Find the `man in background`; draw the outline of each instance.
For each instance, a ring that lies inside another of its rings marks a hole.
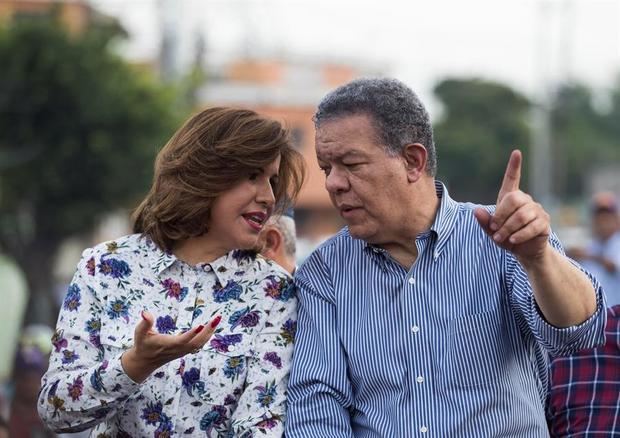
[[[568,357],[552,358],[550,369],[549,395],[547,413],[551,436],[556,437],[591,436],[620,436],[620,223],[617,200],[612,193],[604,192],[595,195],[592,200],[591,208],[593,241],[585,248],[573,248],[568,251],[569,255],[578,260],[599,279],[608,298],[607,321],[605,332],[605,342],[603,346],[578,352]]]
[[[258,252],[267,258],[274,261],[283,268],[292,276],[296,268],[296,229],[294,219],[294,212],[292,208],[288,208],[283,215],[272,216],[260,232],[258,240]]]
[[[618,202],[615,196],[609,192],[602,192],[594,195],[591,206],[593,239],[586,248],[573,248],[566,252],[571,257],[577,260],[599,280],[607,297],[608,306],[620,304],[620,218],[618,210]]]

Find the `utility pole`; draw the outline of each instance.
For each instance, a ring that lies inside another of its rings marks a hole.
[[[178,31],[179,27],[179,10],[181,7],[180,2],[173,0],[158,0],[157,5],[159,13],[161,40],[159,59],[159,68],[161,77],[165,81],[170,81],[176,78],[179,73],[179,45],[180,43]]]
[[[551,159],[551,125],[550,121],[551,93],[549,66],[552,45],[550,28],[552,4],[547,0],[542,0],[539,4],[539,17],[538,32],[536,40],[536,46],[537,58],[536,63],[538,67],[539,83],[536,90],[538,98],[534,104],[531,113],[532,131],[533,135],[531,145],[529,181],[533,197],[549,210],[553,208],[554,200],[552,192],[552,185],[553,171]]]

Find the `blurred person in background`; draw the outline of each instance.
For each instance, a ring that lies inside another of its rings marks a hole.
[[[8,425],[4,419],[0,416],[0,438],[8,438],[10,437],[9,433],[9,429]]]
[[[312,253],[295,273],[299,304],[299,322],[289,388],[289,407],[286,428],[286,438],[329,437],[547,437],[549,433],[545,414],[548,374],[548,354],[565,354],[602,344],[606,315],[601,285],[564,254],[560,243],[550,229],[550,218],[541,205],[520,189],[522,157],[519,151],[512,151],[494,207],[453,201],[443,183],[435,179],[437,164],[430,118],[421,101],[405,84],[393,79],[358,79],[331,92],[320,102],[315,116],[317,160],[326,177],[325,187],[347,226]]]
[[[294,218],[294,209],[288,208],[283,215],[275,215],[269,218],[259,235],[257,247],[259,252],[265,257],[274,261],[288,272],[292,277],[296,268],[296,230]]]
[[[51,347],[49,340],[53,332],[52,328],[42,325],[32,325],[25,328],[18,344],[13,367],[13,373],[10,391],[9,417],[8,424],[10,436],[22,438],[54,437],[55,435],[47,429],[39,417],[37,410],[37,401],[41,379],[48,366]]]
[[[591,204],[591,222],[593,238],[589,245],[583,248],[572,248],[566,251],[568,255],[578,261],[599,280],[607,297],[607,302],[609,306],[620,304],[620,219],[617,198],[611,192],[602,192],[594,195]]]
[[[281,437],[285,412],[286,385],[296,322],[296,300],[290,278],[276,265],[253,252],[260,231],[272,212],[281,213],[285,200],[294,202],[304,178],[304,163],[281,124],[245,109],[209,108],[189,119],[173,136],[156,158],[153,186],[135,213],[135,233],[85,250],[64,300],[54,336],[49,369],[43,378],[37,407],[42,418],[54,431],[73,432],[92,428],[91,436],[259,436]]]
[[[620,437],[620,304],[607,308],[607,320],[604,345],[593,349],[583,350],[567,357],[557,357],[552,359],[550,368],[548,408],[547,412],[551,437]]]

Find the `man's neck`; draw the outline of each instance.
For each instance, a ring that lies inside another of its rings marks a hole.
[[[434,222],[440,206],[441,200],[437,195],[434,180],[430,177],[428,181],[424,181],[422,186],[412,194],[412,197],[405,214],[398,222],[402,224],[402,228],[395,229],[395,238],[391,242],[377,245],[389,251],[391,257],[408,270],[417,259],[418,253],[417,247],[415,242],[417,237],[431,228]]]

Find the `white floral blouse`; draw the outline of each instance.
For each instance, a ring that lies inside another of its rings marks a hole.
[[[49,369],[43,378],[38,407],[41,416],[55,431],[74,432],[94,427],[91,436],[114,437],[165,437],[173,435],[220,437],[282,437],[285,411],[286,387],[296,325],[296,307],[295,290],[289,275],[272,262],[247,251],[234,251],[210,263],[191,266],[158,249],[152,241],[139,235],[131,235],[95,247],[84,252],[63,304],[54,337]],[[186,355],[161,367],[141,384],[134,383],[125,373],[120,363],[120,355],[132,345],[134,329],[140,319],[141,310],[147,310],[155,316],[155,328],[161,333],[178,333],[208,322],[218,314],[223,317],[214,335],[199,353]]]

